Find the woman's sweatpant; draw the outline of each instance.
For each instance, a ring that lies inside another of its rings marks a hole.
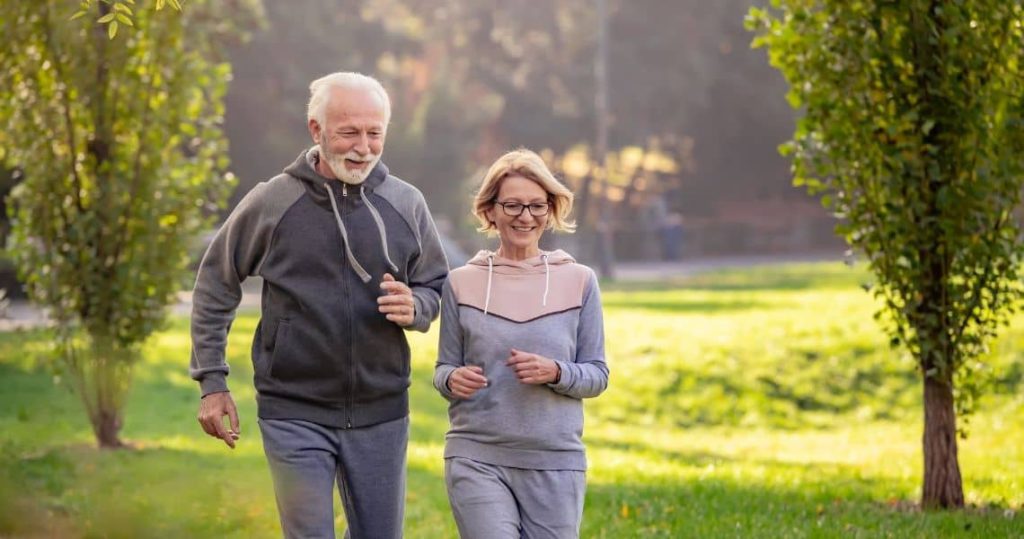
[[[345,536],[353,539],[398,538],[402,537],[406,475],[406,455],[409,431],[409,417],[367,427],[347,429],[327,427],[306,421],[263,419],[259,421],[265,452],[272,474],[282,530],[286,538],[335,538],[333,486],[338,486],[348,525]]]
[[[450,504],[462,539],[545,539],[549,538],[566,539],[579,537],[585,494],[585,472],[570,470],[535,470],[492,465],[465,458],[455,457],[445,459],[445,478]]]

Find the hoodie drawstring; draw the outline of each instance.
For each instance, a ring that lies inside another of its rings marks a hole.
[[[398,268],[391,259],[389,255],[386,233],[385,227],[382,219],[378,211],[370,202],[365,193],[365,190],[360,185],[360,196],[363,201],[369,210],[379,230],[384,256],[390,268],[396,273],[398,272]]]
[[[330,187],[330,183],[328,182],[323,184],[328,192],[332,208],[337,224],[339,230],[341,234],[347,259],[363,283],[368,283],[372,278],[359,263],[351,250],[347,232],[342,220],[335,198],[333,189]]]
[[[485,298],[485,302],[483,314],[486,316],[488,311],[491,290],[493,270],[493,263],[494,255],[490,253],[487,258],[488,260],[488,277]]]
[[[541,257],[544,263],[545,267],[545,287],[543,296],[542,301],[542,305],[546,307],[546,302],[549,290],[550,278],[550,268],[548,262],[548,254],[542,254]]]

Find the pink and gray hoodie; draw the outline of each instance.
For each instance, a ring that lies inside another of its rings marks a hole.
[[[450,429],[446,437],[445,458],[462,457],[500,466],[547,470],[586,470],[586,459],[581,439],[583,424],[582,399],[599,395],[607,387],[609,372],[605,361],[602,311],[598,283],[593,271],[559,249],[521,262],[502,258],[482,250],[468,264],[451,272],[442,292],[441,334],[433,386],[449,400]],[[506,362],[513,348],[556,360],[562,372],[558,383],[534,386],[520,382]],[[456,399],[447,387],[448,377],[457,367],[473,364],[482,368],[490,383],[468,399]]]

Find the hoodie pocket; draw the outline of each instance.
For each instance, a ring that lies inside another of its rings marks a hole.
[[[269,374],[272,383],[278,388],[295,394],[329,396],[330,392],[320,392],[314,387],[324,385],[331,389],[336,382],[336,374],[329,355],[317,346],[318,340],[304,331],[302,325],[282,318],[276,329],[273,350],[270,357]]]
[[[277,377],[277,372],[280,360],[286,350],[291,328],[289,319],[280,319],[277,325],[272,342],[268,343],[271,353],[268,367],[268,371],[271,377]]]

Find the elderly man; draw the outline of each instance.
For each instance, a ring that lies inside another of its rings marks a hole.
[[[253,340],[252,351],[259,423],[265,452],[272,472],[282,528],[286,537],[334,537],[333,491],[336,480],[352,538],[401,537],[404,506],[410,355],[404,329],[426,330],[439,311],[439,294],[448,269],[436,229],[420,191],[396,177],[380,161],[390,115],[390,98],[377,80],[357,73],[334,73],[312,82],[307,117],[313,145],[279,175],[249,191],[217,233],[201,262],[193,295],[191,376],[201,384],[202,396],[198,418],[205,432],[233,448],[240,434],[238,415],[226,382],[225,346],[228,330],[241,297],[240,283],[249,275],[263,277],[262,315]]]

